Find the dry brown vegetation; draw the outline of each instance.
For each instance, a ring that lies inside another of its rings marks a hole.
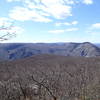
[[[0,65],[0,100],[99,100],[100,98],[100,58],[98,57],[91,58],[77,57],[65,57],[61,56],[45,55],[37,55],[39,56],[34,56],[32,57],[20,60],[13,61],[7,62],[1,62]]]

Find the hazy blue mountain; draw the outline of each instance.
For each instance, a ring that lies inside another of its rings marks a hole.
[[[100,43],[95,43],[96,46],[100,48]]]
[[[62,55],[65,56],[78,56],[91,57],[100,56],[100,48],[95,45],[88,42],[84,42],[86,43],[6,43],[0,44],[0,59],[3,60],[11,60],[23,58],[28,57],[33,55],[46,54]]]

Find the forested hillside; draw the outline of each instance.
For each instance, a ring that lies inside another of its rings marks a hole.
[[[100,98],[100,58],[98,57],[92,57],[88,58],[80,57],[67,57],[63,56],[45,55],[37,55],[39,56],[34,56],[24,59],[13,61],[5,62],[1,62],[0,65],[0,100],[99,100]]]

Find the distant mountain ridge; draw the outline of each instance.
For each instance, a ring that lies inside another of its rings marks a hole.
[[[77,56],[92,57],[100,56],[100,48],[93,44],[88,42],[83,42],[85,43],[6,43],[2,44],[1,42],[0,47],[0,59],[3,60],[12,60],[24,58],[29,57],[33,55],[46,54],[52,54],[56,55],[69,56]]]

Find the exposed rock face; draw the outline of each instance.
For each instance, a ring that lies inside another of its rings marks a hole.
[[[86,42],[82,44],[81,44],[76,48],[72,51],[71,55],[74,56],[79,56],[92,57],[100,56],[100,49],[94,45],[90,43]]]

